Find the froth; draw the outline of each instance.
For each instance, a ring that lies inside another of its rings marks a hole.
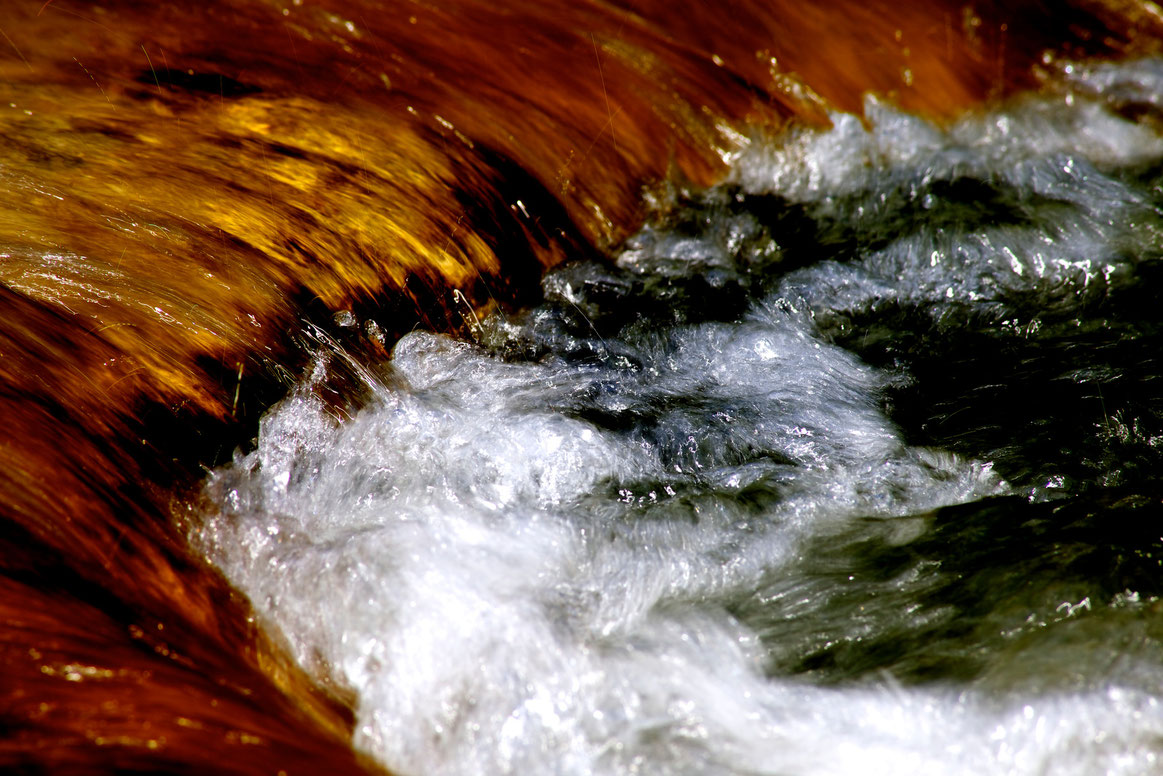
[[[763,587],[795,590],[806,552],[823,538],[845,543],[853,528],[902,545],[924,531],[931,510],[1011,492],[987,463],[908,445],[884,412],[882,390],[905,375],[874,369],[829,340],[830,319],[890,302],[924,307],[1012,305],[1015,295],[1036,293],[1043,304],[1075,305],[1096,287],[1109,287],[1138,260],[1152,209],[1113,169],[1163,154],[1158,137],[1109,113],[1097,98],[1031,100],[943,131],[870,101],[867,122],[839,114],[829,132],[796,131],[737,160],[734,186],[812,205],[817,215],[870,223],[906,200],[920,226],[849,255],[771,274],[737,316],[650,320],[602,332],[592,289],[621,294],[643,278],[700,275],[707,288],[720,288],[739,267],[742,243],[764,238],[745,217],[722,226],[723,240],[657,233],[632,244],[615,279],[602,268],[566,268],[545,280],[547,304],[516,319],[486,321],[483,347],[424,332],[403,337],[361,411],[339,421],[314,389],[328,375],[325,366],[263,420],[256,448],[208,478],[209,513],[195,538],[306,665],[358,695],[356,745],[403,773],[1041,773],[1150,773],[1163,723],[1156,697],[1146,692],[1100,687],[1025,699],[942,685],[910,690],[885,681],[831,689],[771,673],[770,651],[737,611]],[[925,220],[949,191],[938,183],[975,180],[1016,211],[1011,224],[995,225],[990,213]]]

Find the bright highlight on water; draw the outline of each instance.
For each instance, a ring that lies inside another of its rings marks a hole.
[[[389,364],[361,363],[335,347],[321,345],[315,370],[263,421],[256,448],[207,480],[208,515],[196,541],[319,678],[358,695],[356,744],[401,773],[711,774],[1148,774],[1163,771],[1163,628],[1159,623],[1163,433],[1158,295],[1163,156],[1158,105],[1163,63],[1151,61],[1073,72],[1072,91],[1027,98],[943,129],[870,101],[866,120],[837,114],[832,131],[795,130],[740,152],[731,182],[708,192],[678,195],[609,265],[570,263],[544,278],[544,303],[516,317],[483,320],[472,343],[418,331],[400,340]],[[327,398],[338,372],[358,374],[368,396],[349,414]]]

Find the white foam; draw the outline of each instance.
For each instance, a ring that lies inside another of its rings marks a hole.
[[[1096,77],[1085,82],[1099,94],[1095,98],[1072,92],[1061,97],[1022,97],[1004,111],[970,115],[944,130],[868,96],[865,101],[865,120],[849,114],[832,114],[833,129],[826,132],[800,128],[791,130],[769,143],[750,142],[733,165],[732,179],[751,192],[777,192],[793,201],[818,201],[839,196],[888,188],[906,180],[919,183],[965,176],[1021,182],[1031,161],[1061,158],[1084,160],[1091,166],[1129,166],[1158,158],[1163,152],[1163,139],[1146,127],[1111,114],[1102,100],[1104,83],[1127,84],[1126,72],[1113,65],[1111,70],[1096,70]],[[1150,84],[1138,86],[1144,92]]]
[[[679,326],[604,346],[629,354],[622,364],[547,356],[539,362],[507,363],[474,345],[423,332],[405,336],[368,406],[340,423],[313,392],[326,366],[263,419],[256,449],[210,477],[205,489],[213,508],[196,538],[306,666],[357,692],[356,745],[400,773],[770,774],[1143,774],[1157,772],[1163,721],[1156,693],[1111,681],[1031,697],[946,686],[907,689],[885,682],[829,689],[765,674],[766,647],[730,613],[730,605],[778,577],[793,587],[812,541],[862,528],[903,544],[924,530],[923,516],[936,508],[1008,492],[988,464],[906,445],[881,408],[880,394],[890,377],[821,338],[816,318],[888,299],[984,305],[1017,290],[1058,288],[1064,302],[1126,269],[1121,248],[1145,204],[1104,167],[1163,154],[1160,139],[1080,98],[1072,106],[1056,98],[966,121],[945,132],[871,102],[868,129],[853,117],[837,116],[831,133],[800,132],[739,159],[736,176],[745,188],[812,202],[964,175],[983,177],[1065,203],[1071,216],[1026,227],[985,226],[969,234],[912,233],[845,264],[824,261],[791,274],[739,322]]]

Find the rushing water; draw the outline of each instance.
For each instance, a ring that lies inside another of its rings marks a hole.
[[[299,388],[264,418],[256,445],[207,480],[208,516],[195,538],[311,670],[357,696],[356,745],[403,773],[1147,774],[1163,770],[1163,371],[1160,329],[1163,63],[1067,69],[1072,87],[941,129],[869,101],[866,121],[837,114],[832,131],[799,130],[753,144],[736,159],[732,180],[715,190],[679,196],[609,264],[568,264],[544,278],[544,303],[519,315],[480,321],[472,343],[418,331],[400,340],[389,364],[366,363],[326,344]],[[334,402],[337,381],[355,400]]]

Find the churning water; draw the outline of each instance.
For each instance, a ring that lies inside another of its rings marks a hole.
[[[571,263],[544,278],[544,303],[519,315],[479,321],[473,343],[425,332],[403,337],[387,365],[364,362],[336,347],[320,346],[315,371],[263,420],[257,444],[207,480],[208,513],[195,538],[307,667],[357,697],[356,745],[404,774],[1146,774],[1163,772],[1163,386],[1159,253],[1163,245],[1163,62],[1066,69],[1069,86],[942,129],[870,101],[866,121],[838,114],[830,131],[795,130],[742,151],[727,185],[677,196],[609,264]]]

